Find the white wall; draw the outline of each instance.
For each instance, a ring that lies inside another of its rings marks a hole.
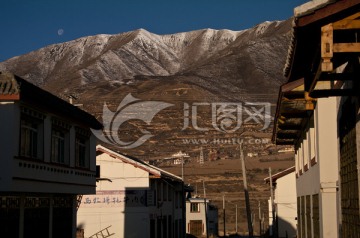
[[[95,142],[93,134],[90,138],[90,142],[92,146],[90,154],[93,157],[89,159],[94,163],[91,166],[92,171],[74,168],[75,152],[75,147],[72,146],[73,155],[69,165],[61,165],[55,164],[50,162],[51,134],[51,115],[47,114],[44,120],[44,129],[43,133],[38,132],[42,137],[39,143],[44,143],[43,148],[43,160],[38,159],[30,160],[19,157],[20,139],[20,121],[21,115],[19,102],[0,102],[0,114],[1,118],[0,129],[0,148],[1,154],[0,156],[2,163],[0,167],[0,191],[13,192],[29,192],[52,193],[83,194],[95,193]],[[72,134],[75,138],[75,133]]]
[[[279,237],[286,237],[286,233],[290,237],[294,237],[295,234],[296,236],[297,222],[296,220],[297,214],[296,187],[295,172],[289,174],[277,179],[276,181],[275,198],[275,202],[277,205],[277,213],[279,221],[278,226],[278,231]]]
[[[320,226],[320,230],[322,237],[338,237],[337,213],[337,209],[336,205],[337,199],[336,184],[339,179],[339,170],[338,165],[339,153],[337,135],[337,97],[332,97],[330,98],[321,98],[317,100],[316,121],[316,125],[318,144],[318,158],[320,178],[320,220],[322,223]]]
[[[337,97],[323,98],[318,99],[314,113],[314,117],[315,141],[310,140],[310,143],[315,143],[315,150],[316,164],[311,166],[309,163],[309,168],[306,172],[301,161],[311,161],[311,156],[312,152],[308,142],[308,136],[313,133],[307,133],[303,135],[303,139],[297,149],[297,159],[296,163],[301,166],[296,171],[302,170],[302,174],[298,174],[296,181],[296,185],[297,197],[301,197],[309,195],[319,194],[320,232],[320,237],[338,237],[338,226],[337,222],[338,218],[337,211],[337,196],[336,185],[339,175],[338,160],[339,156],[337,136]],[[311,226],[307,225],[308,229],[312,229]],[[305,221],[309,224],[313,221]],[[298,219],[300,224],[300,217]],[[303,153],[305,147],[305,153]],[[311,203],[312,205],[312,196]]]
[[[143,169],[137,168],[130,164],[122,162],[121,160],[113,158],[104,153],[97,157],[97,165],[100,165],[100,177],[103,179],[110,179],[112,182],[105,180],[97,182],[96,195],[87,195],[82,198],[82,202],[78,211],[77,224],[83,227],[85,232],[85,237],[92,235],[101,230],[111,225],[110,232],[115,233],[114,238],[127,237],[148,237],[149,233],[149,211],[148,207],[139,205],[137,207],[135,202],[129,207],[129,202],[125,202],[124,198],[126,194],[125,190],[147,190],[149,187],[149,173]],[[94,204],[93,201],[98,198],[100,203]],[[107,202],[103,203],[106,198],[110,199],[109,205]],[[86,203],[90,198],[91,204]],[[136,198],[134,196],[130,199]]]

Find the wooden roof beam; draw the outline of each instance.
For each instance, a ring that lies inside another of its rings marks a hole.
[[[290,133],[282,132],[278,132],[276,136],[277,139],[296,139],[298,138],[298,134],[300,133]]]
[[[288,124],[284,123],[286,124],[280,124],[276,125],[278,126],[278,129],[283,130],[300,130],[302,129],[301,125],[295,124]]]

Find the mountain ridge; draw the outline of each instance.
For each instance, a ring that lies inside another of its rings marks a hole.
[[[14,57],[0,63],[0,69],[7,69],[14,72],[40,86],[45,86],[49,80],[59,78],[59,68],[67,73],[71,74],[71,78],[80,79],[81,84],[101,80],[109,81],[114,80],[120,81],[124,79],[133,78],[137,75],[156,76],[168,76],[187,71],[189,67],[205,60],[232,44],[243,34],[254,32],[257,36],[266,33],[266,28],[273,24],[279,25],[279,22],[265,22],[253,28],[241,31],[204,29],[172,34],[158,35],[142,29],[112,35],[108,34],[102,34],[80,38],[67,42],[50,45],[23,55]],[[34,63],[35,59],[39,63]]]
[[[147,129],[154,132],[161,131],[159,135],[154,137],[147,143],[133,150],[134,155],[142,158],[150,153],[165,157],[184,149],[196,151],[198,146],[180,145],[183,138],[225,136],[215,130],[209,131],[207,135],[195,130],[181,130],[184,118],[183,109],[184,103],[190,104],[194,102],[206,103],[229,102],[239,103],[244,102],[265,102],[275,105],[279,86],[286,81],[281,72],[286,58],[288,44],[291,34],[291,19],[284,21],[264,22],[252,28],[240,31],[206,29],[162,35],[158,35],[142,29],[112,35],[104,34],[79,38],[68,42],[50,45],[24,55],[12,58],[0,63],[0,70],[8,70],[66,100],[69,95],[74,95],[77,99],[76,104],[83,104],[83,109],[94,115],[101,121],[104,102],[114,111],[123,98],[130,93],[135,97],[144,100],[164,101],[176,105],[155,118],[158,123]],[[199,112],[199,116],[211,129],[211,108]],[[133,131],[144,125],[129,123],[124,130],[130,141]],[[266,133],[271,132],[270,127]]]

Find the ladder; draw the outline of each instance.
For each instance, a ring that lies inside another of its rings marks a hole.
[[[78,210],[80,206],[82,199],[83,195],[77,195],[77,205],[76,210]]]
[[[105,238],[115,235],[115,233],[111,233],[110,234],[109,229],[111,226],[111,225],[103,229],[89,237],[90,238]]]

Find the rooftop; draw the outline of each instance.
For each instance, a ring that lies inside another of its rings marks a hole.
[[[93,116],[88,113],[69,103],[46,91],[15,75],[10,72],[0,72],[0,101],[17,101],[44,111],[52,113],[76,122],[82,125],[86,125],[94,129],[102,129],[102,124],[98,121]]]

